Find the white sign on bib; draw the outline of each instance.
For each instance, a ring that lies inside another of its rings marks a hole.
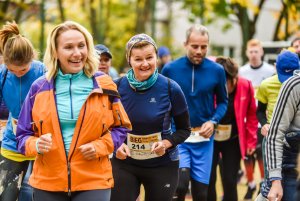
[[[18,124],[18,120],[12,117],[11,116],[11,121],[13,130],[13,134],[16,135],[17,125]]]
[[[232,127],[232,125],[223,125],[219,124],[217,127],[214,138],[214,140],[219,141],[225,141],[229,139],[230,139]]]
[[[190,143],[195,143],[207,141],[211,141],[210,140],[209,138],[206,138],[202,136],[199,134],[201,127],[196,127],[191,129],[191,133],[189,137],[184,141]]]
[[[128,133],[127,138],[127,144],[130,150],[131,158],[139,160],[143,160],[148,159],[159,157],[157,154],[151,152],[151,148],[154,142],[157,142],[162,140],[161,133],[157,133],[146,135],[136,135]]]

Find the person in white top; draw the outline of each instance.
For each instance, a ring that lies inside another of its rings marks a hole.
[[[250,39],[247,44],[246,55],[248,59],[248,63],[243,66],[239,69],[240,76],[245,78],[251,81],[254,88],[255,92],[260,85],[263,80],[270,77],[276,73],[275,67],[263,61],[263,57],[264,53],[262,45],[260,41],[256,39]],[[262,154],[262,143],[263,137],[260,130],[260,124],[257,134],[258,140],[256,149],[255,154],[246,157],[244,161],[246,172],[248,183],[248,189],[246,194],[244,198],[245,200],[252,199],[253,194],[256,189],[256,184],[253,176],[254,170],[255,160],[257,160],[259,167],[262,182],[264,178],[264,172]]]
[[[257,88],[264,79],[271,76],[275,74],[275,67],[267,63],[262,60],[264,53],[262,46],[260,41],[256,39],[252,39],[248,41],[247,45],[246,54],[248,59],[248,63],[241,67],[239,71],[240,76],[241,76],[251,81],[255,89],[256,88]]]

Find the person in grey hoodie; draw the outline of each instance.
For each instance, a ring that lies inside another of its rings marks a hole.
[[[275,108],[266,140],[266,158],[267,168],[269,172],[269,179],[271,183],[271,188],[267,196],[269,201],[281,201],[279,200],[288,201],[295,200],[297,178],[298,174],[296,169],[297,163],[297,156],[299,152],[300,136],[300,104],[299,106],[300,98],[300,74],[294,71],[294,76],[284,82],[281,88]]]

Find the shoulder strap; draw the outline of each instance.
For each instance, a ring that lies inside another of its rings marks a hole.
[[[118,89],[121,82],[124,77],[124,76],[121,77],[115,80],[114,81],[117,86],[117,90]]]
[[[170,102],[170,104],[169,111],[171,117],[172,105],[172,99],[171,94],[172,96],[171,91],[171,82],[169,78],[167,78],[168,80],[168,94]]]

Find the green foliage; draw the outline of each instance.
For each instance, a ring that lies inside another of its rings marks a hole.
[[[226,18],[227,18],[230,13],[232,13],[232,11],[230,7],[225,0],[219,0],[219,2],[214,2],[212,6],[213,10],[212,10],[215,15],[219,17]]]
[[[152,15],[149,5],[156,0],[59,0],[62,2],[65,19],[76,21],[86,27],[94,36],[95,44],[102,43],[109,47],[113,55],[113,65],[119,70],[126,66],[125,55],[125,45],[129,38],[135,34],[139,30],[151,33],[155,36],[155,33],[150,31]],[[252,0],[159,0],[166,4],[170,9],[172,2],[183,2],[183,9],[190,11],[188,17],[191,22],[200,21],[205,25],[214,23],[219,19],[223,19],[222,27],[220,27],[224,32],[230,29],[235,22],[239,23],[242,31],[244,43],[255,34],[256,21],[262,8],[261,4],[255,5]],[[0,25],[4,24],[8,20],[17,20],[17,14],[20,13],[19,23],[21,28],[22,34],[26,35],[33,43],[36,48],[40,47],[41,22],[39,12],[41,0],[13,0],[9,1],[0,1]],[[279,23],[277,37],[278,39],[285,38],[299,29],[299,18],[300,4],[298,0],[282,0],[287,6],[288,19],[283,18]],[[169,46],[175,55],[182,54],[183,47],[172,47],[173,38],[171,33],[173,26],[178,26],[172,23],[172,17],[161,21],[160,33],[161,38],[157,38],[158,45],[165,45]],[[45,38],[54,26],[61,22],[61,15],[58,4],[58,0],[46,0],[46,13]],[[263,4],[266,0],[259,0],[255,1]],[[39,50],[42,55],[45,50]],[[279,18],[278,12],[274,17]],[[287,23],[290,29],[285,28]]]
[[[111,5],[114,13],[114,15],[112,15],[107,23],[111,24],[111,27],[107,33],[104,29],[106,37],[103,43],[109,47],[113,55],[113,64],[116,68],[120,70],[124,67],[125,59],[125,45],[126,43],[129,39],[133,35],[135,27],[135,13],[134,9],[136,9],[132,6],[128,6],[128,4],[115,3]],[[101,41],[96,41],[101,44]]]

